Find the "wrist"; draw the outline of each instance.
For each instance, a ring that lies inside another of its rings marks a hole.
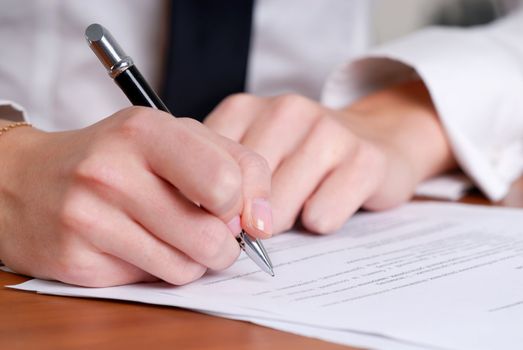
[[[427,89],[420,80],[403,84],[375,93],[360,100],[342,111],[343,119],[356,134],[373,143],[387,154],[392,161],[403,161],[405,165],[409,167],[413,182],[417,184],[425,179],[455,168],[456,164],[447,138],[438,117]]]
[[[29,155],[33,146],[35,139],[44,132],[26,126],[24,127],[17,127],[9,130],[0,135],[0,237],[0,260],[4,249],[5,235],[9,234],[9,225],[8,221],[12,219],[24,204],[17,200],[17,189],[23,188],[27,176],[35,176],[28,173],[27,162],[31,162]],[[8,121],[0,120],[0,129],[13,123]]]

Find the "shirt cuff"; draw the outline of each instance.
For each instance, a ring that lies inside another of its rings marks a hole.
[[[15,122],[28,121],[27,115],[25,111],[21,106],[14,102],[0,99],[0,119],[10,120]]]
[[[421,78],[429,91],[456,158],[462,169],[491,200],[498,200],[505,196],[511,184],[523,172],[523,58],[502,40],[502,34],[487,27],[473,29],[437,28],[427,29],[373,50],[369,54],[347,63],[335,71],[327,81],[323,91],[322,100],[329,107],[340,108],[373,91],[417,77]]]

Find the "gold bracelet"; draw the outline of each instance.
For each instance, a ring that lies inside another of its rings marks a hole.
[[[26,126],[30,127],[33,126],[29,123],[25,122],[18,122],[10,124],[0,128],[0,136],[1,136],[7,132],[18,127],[22,127]]]

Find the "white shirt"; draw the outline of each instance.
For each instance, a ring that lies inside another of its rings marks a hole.
[[[349,104],[360,96],[417,74],[422,78],[429,89],[456,156],[462,168],[491,199],[496,200],[505,195],[511,182],[523,172],[523,39],[523,11],[492,25],[473,29],[430,28],[380,47],[371,49],[371,0],[257,0],[255,10],[251,51],[248,66],[247,91],[259,95],[273,95],[286,92],[297,92],[336,108]],[[86,26],[97,21],[110,30],[154,87],[160,84],[163,65],[166,5],[159,1],[125,0],[67,0],[0,0],[0,99],[14,106],[22,106],[33,123],[44,130],[65,130],[89,125],[130,104],[108,76],[85,43],[83,35]]]

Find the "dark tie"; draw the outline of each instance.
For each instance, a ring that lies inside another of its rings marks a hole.
[[[254,0],[171,0],[170,36],[165,79],[162,97],[170,110],[175,116],[190,116],[202,121],[209,112],[225,97],[230,94],[244,91],[246,78]]]

